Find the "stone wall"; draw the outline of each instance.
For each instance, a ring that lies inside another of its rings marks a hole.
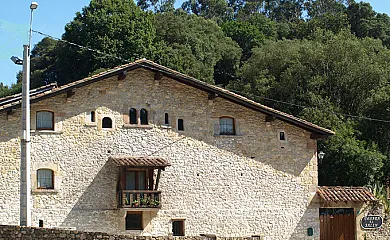
[[[32,222],[35,227],[40,219],[49,227],[71,227],[83,231],[98,231],[142,235],[166,236],[172,232],[172,219],[185,219],[185,235],[195,236],[204,233],[233,237],[262,234],[271,239],[319,239],[318,205],[312,201],[315,194],[317,181],[316,140],[310,139],[310,132],[278,120],[266,123],[265,115],[220,98],[209,100],[206,93],[168,78],[155,82],[152,72],[139,69],[127,73],[127,78],[121,82],[114,77],[76,89],[72,97],[63,94],[31,104],[32,134],[31,141],[32,175],[43,166],[54,170],[56,183],[54,190],[38,190],[33,185],[32,202]],[[160,156],[172,164],[162,174],[159,188],[162,192],[162,208],[152,212],[144,212],[144,231],[125,231],[126,210],[117,208],[116,191],[118,170],[108,158],[114,155],[143,156]],[[10,114],[0,113],[0,222],[4,224],[19,224],[19,194],[20,108]],[[55,117],[55,131],[35,131],[35,117],[38,110],[53,110]],[[149,114],[149,126],[127,125],[129,108],[147,109]],[[221,116],[234,117],[237,135],[232,136],[220,136],[216,128]],[[101,129],[102,117],[110,117],[114,123],[113,129]],[[92,111],[96,111],[97,123],[90,123],[88,115]],[[177,119],[184,119],[184,131],[177,131]],[[278,136],[280,130],[286,131],[286,141],[280,142]],[[169,114],[170,126],[163,125],[165,112]],[[314,237],[306,237],[309,226],[314,229]]]
[[[120,239],[121,240],[171,240],[175,239],[180,240],[205,240],[208,238],[202,237],[175,237],[175,238],[166,236],[146,237],[135,237],[123,235],[117,235],[99,232],[86,232],[58,229],[43,228],[27,227],[13,226],[7,225],[0,225],[0,240],[14,239],[23,240],[38,240],[42,239],[49,240],[66,240],[70,239],[89,240],[103,239],[116,240]],[[248,238],[242,237],[237,237],[233,238],[218,238],[218,240],[248,240]]]
[[[383,223],[383,224],[379,229],[371,230],[365,230],[365,235],[367,240],[386,240],[390,239],[390,223],[387,219],[387,221]]]

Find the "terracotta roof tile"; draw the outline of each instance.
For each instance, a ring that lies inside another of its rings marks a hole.
[[[109,158],[111,160],[118,166],[134,167],[145,168],[153,167],[160,168],[164,168],[171,165],[171,164],[164,159],[159,157],[147,157],[127,156],[113,156]]]
[[[375,197],[369,190],[368,188],[364,187],[353,187],[333,186],[321,186],[317,188],[317,193],[320,198],[325,201],[330,202],[346,202],[350,201],[354,202],[358,202],[379,201]]]

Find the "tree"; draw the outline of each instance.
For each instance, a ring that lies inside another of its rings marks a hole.
[[[229,19],[233,17],[233,10],[232,8],[228,6],[228,2],[225,0],[186,0],[188,1],[184,1],[181,8],[191,14],[194,14],[198,16],[201,16],[207,19],[221,20],[222,19]]]
[[[40,86],[55,82],[58,80],[57,75],[57,53],[56,49],[57,45],[57,41],[50,38],[46,37],[36,44],[31,53],[31,66],[32,72],[31,70],[30,84],[31,88],[36,88]]]
[[[241,48],[243,52],[243,60],[247,60],[251,55],[253,47],[260,47],[261,43],[265,40],[265,36],[258,30],[260,29],[248,22],[236,21],[226,21],[221,26],[226,35],[227,36],[232,38]]]
[[[351,31],[357,36],[361,38],[367,37],[371,37],[381,39],[386,46],[390,48],[390,17],[386,14],[379,14],[374,11],[369,3],[360,2],[350,4],[347,10],[350,26],[351,24]]]
[[[226,73],[234,73],[235,69],[230,69],[238,67],[239,61],[241,57],[241,50],[237,44],[232,40],[225,36],[221,28],[213,21],[194,15],[187,14],[186,12],[178,10],[174,13],[166,13],[156,15],[157,40],[161,45],[161,53],[156,59],[156,61],[166,66],[187,74],[193,77],[212,83],[214,82],[214,72],[220,73],[219,79],[215,79],[216,82],[223,82],[222,78],[226,77]],[[216,68],[217,63],[224,63],[220,68]]]
[[[173,11],[175,10],[174,6],[175,2],[175,0],[138,0],[137,3],[137,4],[141,9],[145,11],[148,10],[152,10],[156,13],[160,13]]]
[[[379,150],[376,144],[360,140],[358,138],[360,134],[356,129],[356,122],[339,114],[333,114],[337,110],[328,103],[321,106],[321,108],[306,108],[301,112],[301,116],[305,119],[335,131],[337,134],[329,138],[318,143],[318,151],[323,151],[325,154],[323,159],[319,161],[319,185],[332,186],[342,185],[347,186],[362,186],[372,184],[382,179],[383,175],[381,169],[386,158]]]
[[[152,58],[154,50],[155,29],[153,24],[154,20],[153,14],[149,12],[144,12],[131,0],[92,0],[88,6],[84,7],[81,13],[77,11],[75,19],[66,25],[63,39],[70,42],[116,56],[129,61],[133,61],[142,58]],[[101,68],[110,68],[125,63],[124,61],[114,57],[97,53],[84,48],[79,48],[62,42],[58,47],[58,77],[60,84],[85,77],[95,70]]]

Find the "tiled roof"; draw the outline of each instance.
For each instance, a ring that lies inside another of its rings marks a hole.
[[[364,187],[353,187],[333,186],[322,186],[318,187],[317,192],[318,196],[323,200],[329,202],[346,202],[350,201],[355,202],[360,202],[379,201],[375,197],[369,190],[368,188]]]
[[[314,133],[319,134],[313,138],[320,138],[335,134],[332,130],[326,129],[304,120],[291,115],[263,105],[240,95],[222,88],[199,80],[145,59],[141,59],[134,62],[119,66],[92,76],[47,91],[31,96],[31,102],[33,103],[43,99],[51,97],[85,85],[105,79],[109,77],[117,75],[124,71],[128,71],[140,68],[144,68],[153,71],[162,73],[164,75],[183,83],[194,87],[228,100],[252,109],[274,117],[281,120],[300,127]],[[0,103],[0,112],[6,111],[18,107],[20,107],[21,101],[16,101],[11,103],[5,104]]]
[[[0,99],[0,109],[3,107],[11,106],[13,105],[20,104],[22,100],[22,94],[20,93],[18,94],[12,95],[1,98]],[[30,90],[30,98],[35,97],[33,96],[39,95],[45,93],[51,92],[53,89],[57,88],[57,83],[53,83],[34,89]]]
[[[114,156],[109,158],[111,160],[118,166],[134,167],[143,168],[148,168],[152,167],[159,168],[164,168],[171,165],[171,164],[164,159],[159,157],[145,157],[125,156]]]

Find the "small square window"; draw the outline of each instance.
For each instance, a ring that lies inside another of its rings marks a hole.
[[[36,114],[36,129],[39,130],[54,130],[54,113],[49,111],[38,111]]]
[[[172,230],[173,236],[185,236],[184,227],[184,220],[173,220],[172,223]]]
[[[143,230],[142,221],[142,213],[127,213],[126,218],[126,230]]]
[[[48,169],[39,169],[37,172],[37,188],[40,189],[52,189],[54,188],[53,175],[54,175],[52,170]]]

